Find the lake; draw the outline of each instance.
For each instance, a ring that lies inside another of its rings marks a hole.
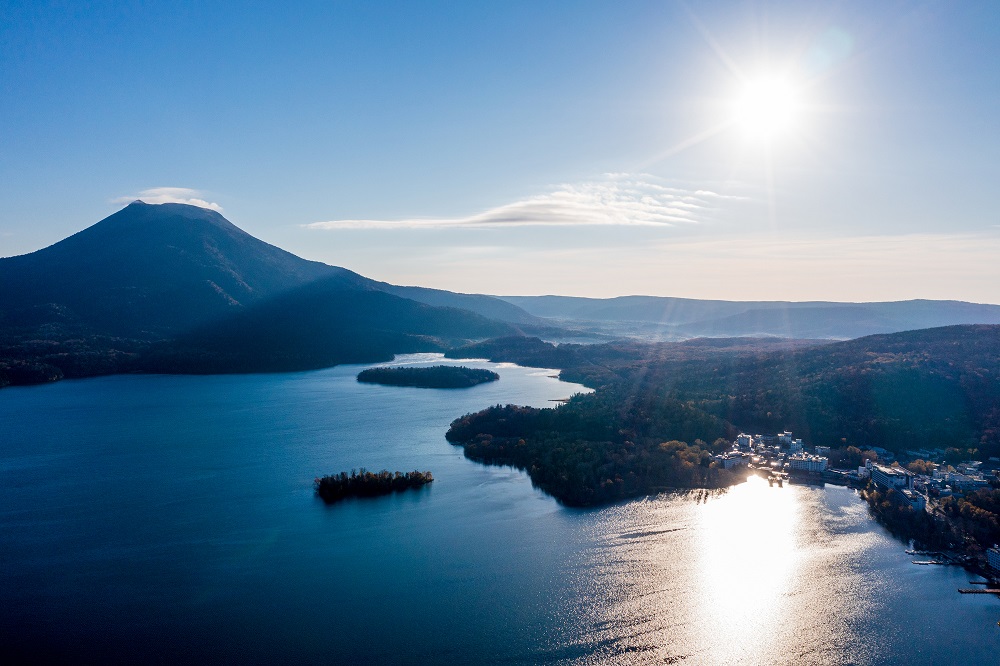
[[[865,504],[848,488],[788,485],[776,489],[755,478],[724,493],[667,495],[592,510],[567,509],[533,487],[524,472],[470,462],[443,438],[451,419],[499,402],[548,406],[585,388],[556,380],[554,371],[467,360],[461,364],[497,371],[502,380],[458,391],[363,385],[354,380],[362,365],[302,373],[228,376],[118,376],[0,390],[0,658],[115,662],[240,662],[604,664],[993,664],[1000,649],[1000,601],[990,595],[958,595],[970,578],[961,568],[912,565],[906,549],[869,518]],[[313,495],[313,477],[363,467],[372,470],[431,470],[436,481],[423,490],[326,506]],[[427,354],[398,357],[396,364],[458,364]]]

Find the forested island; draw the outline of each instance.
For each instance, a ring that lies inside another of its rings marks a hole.
[[[358,374],[357,381],[365,383],[424,388],[467,388],[480,384],[499,380],[501,376],[490,370],[469,368],[464,366],[455,366],[439,365],[428,367],[379,367],[367,369]]]
[[[344,472],[314,479],[315,493],[327,503],[333,503],[349,497],[373,497],[422,487],[432,482],[433,477],[430,471],[392,472],[385,470],[378,472],[369,472],[363,468],[359,471],[352,470],[350,474]]]

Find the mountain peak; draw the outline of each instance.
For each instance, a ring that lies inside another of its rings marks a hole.
[[[325,277],[347,273],[341,269],[302,259],[256,238],[239,229],[216,211],[182,203],[150,204],[137,200],[97,223],[47,248],[19,257],[0,260],[0,298],[11,311],[29,310],[38,304],[57,303],[96,330],[129,335],[144,331],[174,332],[217,317],[248,304]]]
[[[120,213],[126,211],[143,211],[150,213],[161,215],[166,213],[175,214],[179,214],[190,217],[200,217],[207,213],[213,216],[223,217],[217,210],[201,206],[185,203],[174,202],[156,203],[149,203],[140,199],[136,199],[117,212]]]

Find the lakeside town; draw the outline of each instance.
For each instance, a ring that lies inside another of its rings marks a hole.
[[[859,489],[877,517],[891,529],[899,526],[899,515],[925,518],[925,525],[944,524],[954,534],[963,535],[963,530],[941,505],[951,499],[962,498],[978,491],[1000,487],[1000,459],[955,461],[956,449],[908,450],[899,455],[880,447],[837,449],[827,446],[808,447],[790,431],[769,435],[740,433],[729,451],[714,456],[715,464],[724,469],[736,469],[741,467],[766,478],[772,486],[782,486],[784,482],[843,485]],[[932,559],[913,560],[918,565],[960,565],[986,579],[969,583],[985,587],[958,590],[964,593],[991,593],[1000,595],[1000,546],[978,549],[971,538],[967,537],[960,542],[953,542],[940,549],[909,549],[908,554]],[[889,515],[884,511],[883,500],[893,507],[894,513]],[[842,463],[853,460],[862,464],[847,468]],[[904,529],[900,536],[913,537]],[[835,467],[830,460],[840,461]]]

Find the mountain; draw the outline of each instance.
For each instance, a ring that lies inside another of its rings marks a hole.
[[[363,278],[345,270],[305,260],[244,233],[215,211],[182,204],[149,205],[138,201],[81,232],[34,253],[0,260],[0,292],[3,304],[3,325],[76,324],[89,331],[118,335],[161,337],[236,311],[250,304],[321,278],[336,278],[346,287],[359,287]]]
[[[501,297],[536,316],[550,319],[561,325],[590,326],[603,332],[666,339],[682,339],[700,337],[776,336],[790,338],[848,339],[868,335],[961,324],[1000,324],[1000,306],[952,301],[917,300],[893,302],[865,303],[758,301],[750,302],[635,296],[601,299],[552,296],[522,297]]]
[[[497,298],[380,283],[346,269],[304,259],[252,237],[214,211],[188,205],[135,203],[53,246],[25,255],[0,259],[0,386],[127,371],[230,372],[257,370],[287,370],[349,362],[386,360],[396,352],[439,350],[449,345],[491,336],[519,334],[521,327],[544,322]]]
[[[209,323],[170,340],[158,343],[140,360],[139,368],[148,372],[215,373],[288,371],[320,368],[345,363],[359,363],[391,360],[395,353],[438,351],[473,340],[517,333],[512,326],[463,309],[432,306],[376,290],[343,289],[339,279],[320,280],[282,294],[221,320]]]
[[[74,332],[153,338],[171,335],[242,310],[251,305],[322,279],[329,288],[377,290],[437,306],[465,308],[485,316],[521,324],[539,323],[537,319],[501,299],[410,287],[398,287],[375,281],[348,270],[304,259],[264,242],[239,229],[215,211],[183,204],[148,204],[137,201],[92,226],[49,247],[29,254],[0,260],[0,327],[33,329],[43,326]]]

